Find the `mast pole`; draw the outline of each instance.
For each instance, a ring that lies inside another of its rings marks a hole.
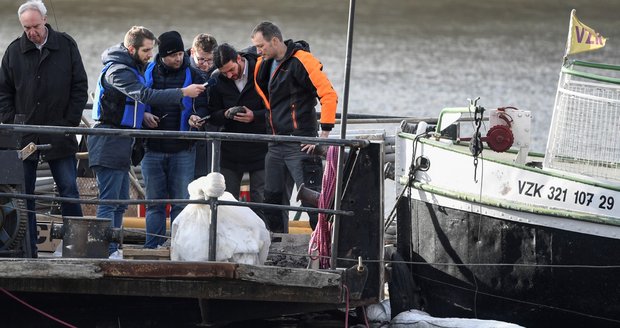
[[[347,40],[347,46],[345,60],[344,85],[343,94],[343,108],[341,116],[341,128],[340,139],[346,139],[347,118],[349,94],[350,75],[353,40],[355,9],[355,0],[350,0],[348,21]],[[334,209],[338,209],[341,207],[342,191],[342,170],[344,154],[344,147],[339,147],[339,154],[337,164],[336,182],[335,191]],[[330,268],[335,269],[337,265],[338,247],[339,238],[338,234],[340,223],[340,216],[335,214],[332,228],[331,249]]]

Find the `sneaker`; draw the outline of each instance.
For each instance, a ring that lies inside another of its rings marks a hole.
[[[111,254],[110,253],[109,259],[114,260],[122,260],[123,258],[122,250],[118,250]]]

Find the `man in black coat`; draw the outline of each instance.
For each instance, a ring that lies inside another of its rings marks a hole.
[[[238,52],[230,45],[225,43],[216,48],[214,52],[214,64],[218,68],[212,75],[218,79],[218,83],[209,89],[209,105],[210,123],[222,127],[222,132],[261,134],[266,134],[265,115],[265,110],[262,100],[255,91],[253,73],[256,62],[257,55],[249,52]],[[263,143],[247,142],[223,141],[221,145],[221,172],[224,176],[226,181],[226,190],[231,193],[234,197],[239,198],[241,180],[245,172],[249,172],[250,180],[250,198],[252,202],[262,202],[265,179],[265,156],[267,152],[267,144]]]
[[[54,31],[46,21],[46,9],[42,1],[29,1],[19,7],[18,14],[24,33],[9,45],[4,55],[0,69],[0,123],[23,123],[33,125],[78,126],[87,100],[87,77],[76,42],[68,34]],[[22,146],[32,142],[36,144],[51,144],[51,149],[45,151],[37,152],[24,161],[25,190],[29,195],[34,192],[39,157],[49,163],[51,171],[61,197],[79,198],[76,180],[76,154],[78,147],[75,135],[44,134],[34,133],[23,135]],[[34,200],[27,201],[32,256],[37,257],[36,239],[37,235]],[[61,203],[62,216],[82,216],[81,204]]]

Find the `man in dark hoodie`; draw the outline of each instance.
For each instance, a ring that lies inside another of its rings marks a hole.
[[[191,84],[182,88],[173,88],[157,90],[147,87],[143,74],[143,70],[151,58],[156,39],[151,31],[141,26],[134,26],[126,34],[123,43],[110,47],[102,53],[103,70],[99,79],[93,106],[93,117],[99,121],[94,128],[107,129],[140,129],[143,124],[149,127],[156,127],[160,118],[145,111],[147,105],[180,105],[185,97],[196,98],[206,90],[201,84]],[[92,135],[88,137],[89,165],[96,173],[99,191],[99,198],[103,200],[122,200],[129,199],[129,180],[128,173],[130,169],[133,138],[129,137],[109,135]],[[121,227],[122,218],[127,205],[115,205],[103,204],[98,206],[97,218],[111,219],[114,227]],[[111,243],[110,253],[116,252],[117,244]]]
[[[20,6],[17,13],[24,33],[9,45],[2,60],[0,75],[0,123],[22,123],[36,125],[78,126],[87,100],[87,77],[76,42],[68,34],[54,31],[46,21],[46,9],[42,1],[29,1]],[[75,154],[78,148],[76,137],[71,135],[29,133],[22,137],[22,147],[31,142],[38,144],[51,144],[51,149],[37,152],[24,161],[25,193],[30,194],[34,193],[37,167],[40,159],[48,162],[61,197],[80,198],[76,181],[76,161]],[[37,257],[37,231],[34,200],[27,200],[31,257]],[[62,216],[82,216],[81,204],[73,203],[61,203]]]
[[[222,132],[261,134],[266,134],[265,115],[265,109],[261,99],[255,90],[253,73],[258,55],[254,53],[246,52],[238,52],[230,45],[225,43],[214,49],[214,63],[217,69],[212,75],[219,80],[217,84],[209,89],[209,111],[211,123],[222,127]],[[221,172],[224,176],[226,181],[226,190],[238,199],[240,191],[241,180],[245,172],[249,172],[250,180],[250,198],[252,202],[262,203],[265,178],[264,161],[267,150],[267,144],[259,143],[232,141],[222,141],[221,146]]]
[[[321,112],[320,121],[322,138],[327,138],[335,123],[335,115],[337,107],[337,95],[331,83],[322,70],[322,64],[310,53],[308,44],[304,41],[283,40],[282,34],[279,28],[271,22],[262,22],[256,26],[251,35],[253,44],[261,57],[257,62],[255,72],[256,91],[262,98],[267,110],[266,120],[268,132],[274,135],[287,135],[317,137],[318,126],[315,107],[319,97],[321,104]],[[298,188],[303,183],[308,187],[317,191],[321,190],[322,164],[320,157],[314,154],[315,145],[307,144],[298,145],[289,143],[270,143],[265,164],[266,175],[265,202],[279,204],[284,193],[287,171],[292,176]],[[264,210],[265,218],[270,230],[274,232],[288,231],[288,220],[282,221],[280,211]],[[317,215],[309,215],[312,228],[316,227]],[[302,202],[305,207],[310,205]]]
[[[189,199],[187,186],[194,178],[196,148],[193,140],[157,139],[146,139],[146,152],[141,164],[145,185],[147,199]],[[184,51],[182,37],[177,31],[170,31],[162,34],[158,37],[159,43],[159,50],[154,61],[148,64],[145,74],[146,85],[156,90],[184,87],[193,83],[201,84],[205,82],[202,76],[198,70],[190,66],[190,60]],[[158,130],[187,131],[191,128],[200,128],[204,122],[199,119],[207,114],[207,98],[206,92],[193,99],[186,97],[181,104],[151,105],[151,113],[157,118],[156,126],[151,128]],[[148,204],[146,212],[146,237],[145,248],[156,248],[165,242],[165,238],[159,237],[166,235],[166,215],[165,204]],[[185,206],[180,204],[171,204],[170,218],[172,222]]]

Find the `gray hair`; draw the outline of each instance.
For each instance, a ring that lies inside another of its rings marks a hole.
[[[18,14],[18,18],[21,18],[21,16],[25,11],[29,10],[33,10],[37,11],[44,17],[46,17],[47,10],[45,6],[41,0],[30,0],[20,6],[17,13]]]

